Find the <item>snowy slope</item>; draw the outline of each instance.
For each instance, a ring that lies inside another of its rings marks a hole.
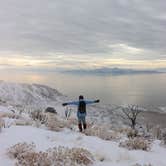
[[[157,140],[152,143],[152,149],[148,152],[140,150],[132,150],[130,151],[124,148],[119,147],[119,140],[113,141],[106,141],[94,136],[85,136],[84,134],[77,132],[77,126],[76,130],[72,130],[64,128],[62,131],[58,132],[49,131],[46,127],[37,128],[32,126],[16,126],[15,120],[18,120],[4,116],[5,123],[10,128],[3,128],[0,134],[0,166],[14,166],[15,161],[9,158],[6,153],[8,148],[15,144],[25,142],[29,143],[34,142],[36,146],[38,151],[45,151],[50,148],[61,146],[72,148],[73,147],[80,147],[88,150],[92,153],[95,158],[94,166],[133,166],[137,163],[141,164],[141,166],[145,164],[152,164],[152,166],[166,166],[166,161],[165,156],[166,152],[166,148],[160,146],[160,141]],[[50,88],[46,86],[33,84],[32,85],[24,84],[9,83],[1,81],[0,84],[0,118],[6,113],[7,115],[14,114],[11,110],[17,105],[24,106],[28,106],[28,105],[40,107],[50,105],[54,105],[57,110],[59,115],[64,114],[64,109],[61,104],[68,99],[61,95],[57,90]],[[115,124],[120,123],[111,107],[99,105],[88,107],[88,122],[95,122],[95,124],[100,123],[102,126],[104,121],[107,125],[107,126]],[[23,122],[30,117],[27,113],[23,113],[19,116],[23,116],[21,119]],[[72,114],[75,118],[77,116],[73,110]],[[74,111],[75,108],[71,107]],[[18,110],[16,108],[16,114]]]
[[[137,163],[142,164],[140,165],[146,164],[150,164],[150,163],[154,166],[166,166],[166,158],[165,160],[166,148],[159,147],[159,141],[154,141],[152,149],[150,152],[146,152],[139,150],[134,150],[130,151],[119,147],[117,142],[107,141],[102,140],[96,137],[89,136],[66,129],[61,132],[54,132],[42,129],[40,129],[28,126],[12,126],[11,128],[3,130],[0,134],[0,161],[1,165],[8,166],[14,166],[14,160],[9,159],[6,153],[7,149],[13,145],[19,142],[25,142],[29,143],[34,142],[36,146],[38,151],[44,151],[49,148],[52,148],[58,146],[63,146],[71,148],[74,147],[80,147],[84,148],[88,150],[92,153],[95,158],[94,166],[131,166]],[[101,158],[104,158],[104,161],[100,161]]]
[[[1,104],[3,104],[7,103],[11,105],[34,105],[38,104],[39,105],[43,105],[52,102],[57,102],[62,96],[62,94],[58,92],[58,91],[54,89],[44,85],[32,84],[22,84],[12,83],[1,81],[0,82],[0,100]]]
[[[59,114],[65,115],[64,114],[65,109],[66,108],[62,107],[62,103],[67,101],[71,101],[73,99],[70,99],[64,96],[59,92],[57,90],[44,85],[34,84],[27,84],[13,83],[2,81],[0,81],[0,105],[7,107],[10,106],[14,106],[9,109],[10,110],[20,108],[27,111],[30,109],[32,110],[44,108],[44,109],[49,106],[51,106],[55,108]],[[107,107],[99,104],[96,105],[88,106],[88,118],[91,117],[92,121],[100,120],[100,122],[101,122],[111,121],[117,117],[114,117],[113,113],[110,109],[111,108],[109,105],[109,110],[108,111]],[[75,116],[76,111],[76,107],[68,106],[73,109],[72,110],[72,115]]]

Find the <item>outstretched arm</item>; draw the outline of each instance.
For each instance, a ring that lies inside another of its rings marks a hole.
[[[78,105],[80,103],[77,101],[73,101],[75,102],[67,102],[62,104],[62,106],[71,105]]]
[[[85,103],[88,104],[99,103],[101,101],[99,100],[95,100],[89,101],[91,100],[86,100]]]

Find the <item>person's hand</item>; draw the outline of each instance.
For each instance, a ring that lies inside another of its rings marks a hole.
[[[98,100],[95,100],[95,103],[99,103],[100,102],[99,98]]]
[[[66,106],[67,104],[68,103],[63,103],[62,106]]]

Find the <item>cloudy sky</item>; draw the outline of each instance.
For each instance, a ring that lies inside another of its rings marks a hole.
[[[166,68],[166,62],[166,2],[163,0],[0,0],[1,3],[0,8],[0,69],[14,68],[21,69],[34,69],[34,68],[47,70],[52,69],[90,68],[111,67],[144,68]]]

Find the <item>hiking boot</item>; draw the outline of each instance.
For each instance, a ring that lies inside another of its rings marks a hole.
[[[84,125],[83,123],[83,125],[84,131],[87,127],[86,122]]]
[[[82,132],[82,124],[78,124],[79,131]]]

